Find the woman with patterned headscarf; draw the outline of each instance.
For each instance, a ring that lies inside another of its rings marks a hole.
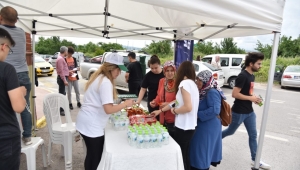
[[[207,70],[204,70],[199,73],[196,78],[196,83],[199,90],[199,97],[200,99],[199,104],[197,124],[196,130],[190,144],[190,161],[192,170],[205,170],[209,169],[210,165],[217,166],[220,162],[222,158],[222,128],[220,119],[218,118],[221,108],[221,98],[226,99],[221,89],[220,89],[211,72]]]
[[[150,106],[154,108],[155,107],[159,105],[160,109],[167,105],[171,102],[175,100],[176,96],[175,89],[175,84],[176,68],[173,62],[171,61],[167,61],[163,66],[163,70],[165,77],[160,79],[156,98],[154,100],[150,102]],[[159,117],[160,123],[164,125],[168,130],[169,134],[174,138],[174,127],[175,115],[170,112],[172,111],[168,110],[160,114]]]

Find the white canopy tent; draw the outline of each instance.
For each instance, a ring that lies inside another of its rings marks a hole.
[[[256,160],[260,159],[261,152],[265,131],[270,100],[277,54],[279,40],[279,36],[281,29],[283,12],[285,0],[267,0],[263,1],[257,0],[238,0],[234,1],[214,0],[207,1],[195,0],[131,0],[90,0],[86,1],[76,0],[69,1],[65,0],[0,0],[0,7],[11,6],[17,10],[19,14],[19,20],[16,25],[23,28],[27,33],[32,33],[33,49],[34,50],[35,34],[41,35],[71,37],[100,38],[108,38],[113,39],[117,38],[149,40],[176,40],[185,39],[202,41],[207,39],[258,35],[274,33],[274,40],[271,64],[264,108],[263,120],[260,132],[259,145]],[[254,164],[258,169],[259,160]],[[32,96],[34,96],[34,87]]]

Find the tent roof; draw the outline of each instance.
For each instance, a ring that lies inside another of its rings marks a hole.
[[[212,0],[208,1],[190,0],[183,1],[179,0],[93,0],[86,1],[76,0],[8,0],[0,0],[0,6],[12,6],[19,12],[19,20],[16,25],[21,27],[27,32],[32,32],[32,21],[36,20],[35,28],[37,35],[95,38],[118,38],[150,40],[161,39],[165,39],[174,40],[174,34],[173,30],[177,30],[176,39],[185,39],[204,40],[208,38],[217,38],[247,36],[263,34],[269,34],[275,31],[280,32],[281,30],[283,11],[285,0],[267,0],[263,1],[257,0],[242,0],[230,1]],[[103,33],[105,26],[105,18],[107,18],[107,24],[109,33],[103,37]],[[104,12],[106,1],[108,4],[108,12],[111,16],[105,16]]]

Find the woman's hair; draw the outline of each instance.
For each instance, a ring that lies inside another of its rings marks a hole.
[[[115,83],[111,73],[114,70],[118,68],[118,66],[117,65],[105,62],[104,62],[98,70],[91,75],[87,83],[86,82],[85,91],[89,88],[89,87],[101,74],[104,75],[104,76],[101,76],[98,87],[98,89],[104,77],[105,76],[106,77],[110,80],[113,85],[113,98],[116,99],[117,99],[117,92],[115,88]]]
[[[148,61],[148,66],[149,68],[151,63],[151,65],[156,64],[160,65],[161,63],[159,58],[157,57],[159,56],[153,55],[152,55],[150,59]]]
[[[188,77],[186,78],[193,80],[194,82],[196,77],[195,72],[195,70],[193,65],[192,62],[188,61],[185,61],[181,63],[178,69],[176,74],[175,85],[175,91],[177,92],[179,88],[178,89],[180,82],[185,78],[183,77]]]

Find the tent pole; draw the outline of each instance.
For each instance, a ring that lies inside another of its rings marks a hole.
[[[229,25],[222,29],[210,35],[209,35],[201,40],[203,40],[203,41],[219,33],[231,28],[238,24],[239,23],[234,23],[230,25]]]
[[[35,56],[35,37],[36,33],[35,28],[36,20],[33,20],[32,23],[32,54],[33,52],[32,61],[32,77],[31,75],[32,79],[31,86],[32,103],[30,103],[32,107],[31,106],[32,110],[32,117],[34,130],[37,130],[37,126],[36,125],[37,121],[35,98],[36,98],[35,93],[35,60],[34,62]]]
[[[258,146],[256,155],[254,167],[253,166],[252,170],[259,170],[259,166],[261,157],[262,150],[264,139],[267,121],[270,103],[271,95],[273,84],[275,70],[276,64],[277,54],[278,50],[280,33],[275,31],[274,36],[272,51],[271,60],[269,71],[269,75],[264,104],[264,107],[262,121],[260,130]]]
[[[104,35],[108,34],[108,29],[107,24],[109,12],[108,11],[109,4],[109,0],[105,0],[105,5],[104,9],[105,13],[105,17],[104,20],[105,18],[104,23],[104,32],[103,36],[106,36]]]

